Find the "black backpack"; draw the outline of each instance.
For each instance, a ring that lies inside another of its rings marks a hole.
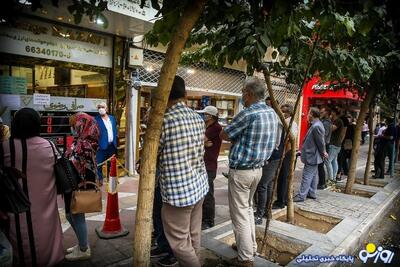
[[[17,214],[25,212],[30,209],[30,202],[26,194],[22,188],[18,181],[21,180],[26,183],[26,175],[22,172],[14,167],[15,165],[15,153],[14,140],[9,138],[10,145],[11,161],[11,167],[7,166],[4,166],[4,151],[3,146],[4,145],[0,144],[0,210],[6,213],[12,213]],[[23,156],[23,162],[27,163],[26,162],[26,152]]]

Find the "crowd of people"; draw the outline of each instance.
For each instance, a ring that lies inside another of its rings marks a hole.
[[[57,192],[54,165],[58,156],[54,144],[50,141],[40,137],[41,118],[38,112],[31,108],[22,108],[16,112],[12,119],[10,132],[6,125],[0,124],[0,137],[2,150],[0,163],[1,167],[11,166],[23,172],[26,178],[26,183],[23,183],[23,191],[29,199],[30,207],[26,213],[12,214],[0,208],[1,242],[5,241],[6,235],[12,246],[13,264],[10,258],[4,265],[8,266],[54,266],[65,258],[68,261],[73,261],[89,259],[91,255],[88,237],[88,231],[84,213],[71,213],[71,206],[72,192],[63,194],[65,215],[77,238],[77,244],[64,252],[62,231],[57,203]],[[70,160],[79,179],[77,183],[90,181],[102,183],[101,171],[98,167],[98,163],[104,160],[103,149],[110,154],[115,153],[116,145],[116,128],[115,119],[104,111],[107,107],[105,103],[99,103],[99,115],[94,117],[82,112],[72,115],[69,120],[74,141],[64,154]]]
[[[235,266],[253,266],[257,248],[255,225],[262,224],[266,209],[270,203],[274,209],[284,208],[287,203],[287,182],[290,170],[291,151],[295,149],[290,142],[284,143],[285,137],[289,133],[295,140],[299,129],[294,121],[288,133],[272,106],[269,98],[265,99],[265,83],[254,76],[245,81],[242,91],[243,108],[224,129],[218,122],[218,109],[212,105],[196,112],[185,105],[186,90],[184,80],[176,75],[171,89],[163,122],[158,151],[153,212],[153,235],[151,255],[162,266],[201,266],[199,258],[201,231],[215,226],[214,181],[217,175],[218,159],[222,140],[230,142],[228,182],[228,192],[229,210],[236,242],[232,246],[237,252],[237,257],[229,263]],[[11,134],[3,124],[0,132],[2,142],[4,166],[14,166],[27,174],[27,182],[24,189],[31,203],[29,211],[23,214],[0,213],[2,220],[8,222],[3,229],[13,246],[14,264],[52,266],[65,259],[71,261],[89,259],[91,254],[85,217],[83,213],[71,214],[71,194],[63,194],[66,217],[77,237],[77,245],[63,251],[62,234],[57,204],[57,193],[55,181],[53,144],[40,136],[40,115],[32,108],[23,108],[15,113],[11,125]],[[310,125],[301,147],[301,160],[304,164],[300,188],[295,194],[294,201],[299,202],[317,198],[317,189],[324,189],[329,181],[335,182],[348,173],[348,164],[351,154],[355,128],[352,117],[340,106],[324,106],[319,108],[311,107],[307,116]],[[117,131],[115,118],[107,113],[107,103],[99,103],[98,108],[99,115],[95,118],[85,113],[78,113],[70,117],[71,131],[75,137],[72,146],[67,149],[65,156],[72,162],[79,177],[83,180],[103,182],[101,166],[117,150]],[[393,121],[388,119],[376,132],[375,165],[375,178],[383,178],[386,156],[392,157],[391,151],[398,139]],[[284,104],[279,107],[288,126],[294,111],[291,104]],[[278,171],[277,199],[273,203],[273,178]],[[278,170],[281,156],[283,157],[282,168]],[[364,127],[362,132],[368,132],[368,128]]]

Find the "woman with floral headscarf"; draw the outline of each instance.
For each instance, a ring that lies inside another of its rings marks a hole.
[[[96,152],[98,148],[99,128],[94,118],[85,113],[78,113],[70,117],[71,129],[76,138],[71,147],[67,151],[66,155],[72,162],[79,176],[83,180],[95,181],[97,176],[96,156]],[[91,253],[88,241],[87,227],[85,219],[85,214],[72,214],[70,209],[72,193],[64,195],[66,217],[73,229],[77,237],[79,244],[66,250],[68,254],[64,257],[71,261],[90,259]]]

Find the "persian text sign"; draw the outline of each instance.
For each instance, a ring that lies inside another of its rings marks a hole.
[[[157,13],[157,10],[153,9],[150,4],[150,1],[146,1],[145,6],[144,4],[143,10],[140,6],[141,0],[109,0],[107,6],[108,10],[125,15],[127,16],[137,18],[146,21],[154,20]]]
[[[29,107],[39,111],[57,111],[80,112],[78,111],[87,112],[97,112],[97,104],[104,102],[106,102],[106,99],[84,98],[64,97],[58,97],[50,96],[50,102],[46,102],[41,104],[35,104],[35,100],[33,95],[5,95],[0,94],[0,107],[6,107],[12,110],[17,110],[23,107]]]
[[[93,65],[112,68],[112,42],[110,37],[98,36],[90,33],[40,22],[27,20],[19,21],[15,24],[16,28],[0,27],[0,52],[62,61]]]

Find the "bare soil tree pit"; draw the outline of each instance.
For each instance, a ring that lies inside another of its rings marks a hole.
[[[303,210],[295,207],[294,221],[294,225],[311,230],[324,234],[327,233],[338,224],[342,220],[337,218],[308,211]],[[287,219],[286,214],[278,217],[275,219],[286,223]]]
[[[261,251],[263,235],[264,235],[264,230],[260,228],[256,228],[256,237],[258,248],[258,252],[260,257],[264,258],[269,261],[276,263],[282,266],[285,266],[298,256],[311,245],[302,241],[285,236],[269,231],[267,238],[267,242],[264,247],[263,251]],[[232,234],[228,236],[221,239],[221,241],[231,246],[235,241],[234,235]]]
[[[358,189],[352,189],[351,195],[367,198],[370,198],[376,194],[376,192],[372,192]],[[345,192],[345,188],[341,187],[334,187],[336,188],[332,188],[331,191],[340,193],[344,193]]]
[[[381,188],[386,186],[389,183],[387,182],[379,181],[371,179],[369,179],[369,184],[367,185],[377,187],[381,187]],[[364,185],[364,180],[362,179],[356,179],[355,183],[357,184],[361,184]]]

